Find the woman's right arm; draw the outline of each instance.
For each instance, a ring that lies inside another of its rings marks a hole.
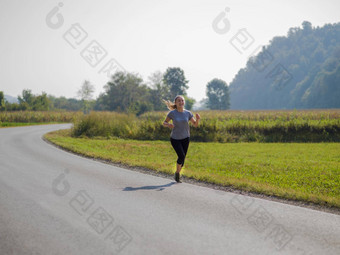
[[[164,128],[165,127],[174,128],[174,126],[171,122],[170,124],[169,121],[172,120],[168,117],[167,116],[163,123]]]

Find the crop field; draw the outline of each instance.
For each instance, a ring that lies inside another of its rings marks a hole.
[[[307,110],[305,111],[203,111],[199,112],[202,118],[198,128],[191,128],[191,138],[193,141],[210,142],[340,142],[340,110]],[[73,130],[72,135],[76,137],[84,136],[89,137],[117,137],[126,139],[149,140],[169,140],[169,130],[161,125],[166,116],[166,112],[153,112],[147,113],[138,117],[131,115],[108,112],[94,112],[76,119]]]
[[[18,111],[14,112],[0,111],[0,126],[20,126],[29,124],[48,123],[62,123],[73,122],[76,118],[81,116],[83,114],[79,112],[54,112],[48,111],[44,112],[34,111]],[[19,124],[21,123],[28,123],[26,124]]]

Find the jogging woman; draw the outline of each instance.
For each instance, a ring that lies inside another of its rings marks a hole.
[[[196,119],[190,111],[184,109],[185,101],[183,96],[178,95],[175,98],[173,103],[169,101],[164,101],[170,111],[167,115],[166,119],[163,123],[163,126],[171,128],[172,130],[170,137],[171,144],[175,151],[178,157],[177,162],[175,177],[176,182],[180,182],[180,172],[184,164],[185,159],[189,145],[190,135],[189,121],[196,127],[198,126],[200,118],[200,114],[196,114]],[[168,122],[172,119],[172,123]]]

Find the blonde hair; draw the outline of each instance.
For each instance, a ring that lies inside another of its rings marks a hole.
[[[177,107],[175,103],[177,99],[177,98],[181,97],[185,98],[183,96],[179,95],[177,95],[174,100],[173,102],[172,102],[168,100],[164,100],[163,98],[163,101],[166,105],[169,110],[171,111],[175,109],[177,109]]]

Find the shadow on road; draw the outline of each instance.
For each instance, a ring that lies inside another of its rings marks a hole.
[[[169,187],[177,183],[175,182],[170,182],[170,183],[162,185],[154,186],[149,186],[133,187],[126,187],[122,190],[124,191],[128,191],[145,190],[154,190],[161,191],[165,189],[167,187]]]

